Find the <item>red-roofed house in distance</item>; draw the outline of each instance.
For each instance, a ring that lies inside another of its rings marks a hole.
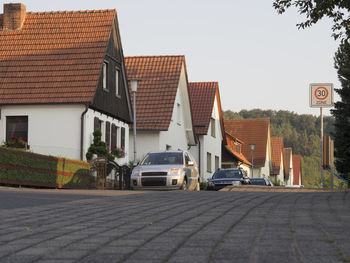
[[[276,186],[280,185],[284,185],[284,146],[283,137],[271,137],[271,151],[272,165],[272,169],[270,173],[271,180]]]
[[[58,12],[42,12],[38,13],[26,12],[26,7],[22,4],[4,4],[4,14],[0,14],[0,106],[1,110],[0,127],[0,142],[11,140],[12,136],[26,139],[32,152],[60,156],[77,159],[85,159],[85,154],[93,139],[92,133],[96,129],[102,129],[102,138],[112,149],[116,146],[128,148],[129,125],[132,121],[132,115],[116,10],[105,10]],[[127,163],[129,155],[119,161]]]
[[[302,157],[299,155],[294,155],[292,156],[293,166],[293,186],[299,186],[303,185],[302,180]]]
[[[222,148],[222,168],[242,168],[248,172],[251,168],[251,164],[242,153],[242,150],[244,142],[239,139],[234,137],[226,132],[225,131],[226,138],[227,139],[223,141]]]
[[[186,150],[197,143],[193,128],[188,85],[186,65],[184,56],[180,55],[178,56],[147,56],[125,57],[125,62],[128,78],[133,79],[139,79],[136,96],[136,125],[137,134],[136,141],[137,161],[142,160],[147,153],[153,151],[176,150]],[[132,131],[130,128],[130,149],[133,149],[133,140]]]
[[[287,186],[293,186],[293,172],[294,174],[293,165],[293,159],[292,148],[288,147],[289,148],[284,148],[284,184]]]
[[[224,123],[225,131],[231,136],[239,139],[244,142],[243,145],[242,152],[244,156],[253,166],[253,178],[260,177],[270,178],[270,172],[272,168],[271,157],[271,150],[270,127],[270,119],[240,119],[238,120],[225,120]],[[252,162],[252,157],[251,144],[255,145],[254,153]],[[251,173],[251,169],[247,170],[250,177],[252,177]]]
[[[198,146],[191,147],[190,151],[196,159],[198,164],[201,178],[205,180],[212,177],[213,173],[214,172],[221,167],[221,148],[223,137],[223,121],[218,82],[190,82],[189,84],[191,104],[194,127],[195,132],[198,138]]]

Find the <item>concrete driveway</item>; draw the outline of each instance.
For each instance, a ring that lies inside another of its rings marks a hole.
[[[350,262],[350,194],[346,192],[261,192],[257,191],[189,192],[176,191],[166,192],[128,192],[114,191],[100,192],[96,191],[36,190],[0,188],[0,262],[166,262],[313,262]]]

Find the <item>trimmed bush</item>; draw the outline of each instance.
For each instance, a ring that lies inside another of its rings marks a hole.
[[[86,162],[36,154],[15,149],[3,147],[0,147],[0,183],[20,185],[41,186],[46,187],[69,188],[86,188],[90,187],[90,165]]]

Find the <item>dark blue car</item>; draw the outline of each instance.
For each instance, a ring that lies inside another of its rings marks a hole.
[[[243,169],[239,168],[230,168],[228,169],[220,169],[216,171],[213,175],[211,179],[208,180],[207,185],[207,190],[219,190],[227,186],[238,185],[243,185],[250,184],[250,180],[246,173]]]

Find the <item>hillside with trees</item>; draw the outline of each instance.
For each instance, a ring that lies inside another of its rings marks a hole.
[[[293,154],[300,154],[303,158],[303,184],[308,187],[320,187],[320,135],[320,117],[305,114],[299,115],[293,112],[253,109],[255,110],[243,110],[239,112],[233,112],[229,110],[223,112],[224,119],[236,119],[259,118],[270,118],[271,132],[271,137],[284,137],[284,147],[292,147]],[[331,136],[334,131],[334,117],[326,116],[324,119],[324,135],[333,137]],[[328,172],[324,173],[326,180],[330,180],[330,176]],[[335,180],[336,185],[340,184],[340,180]],[[325,187],[330,185],[326,182],[324,183]]]

